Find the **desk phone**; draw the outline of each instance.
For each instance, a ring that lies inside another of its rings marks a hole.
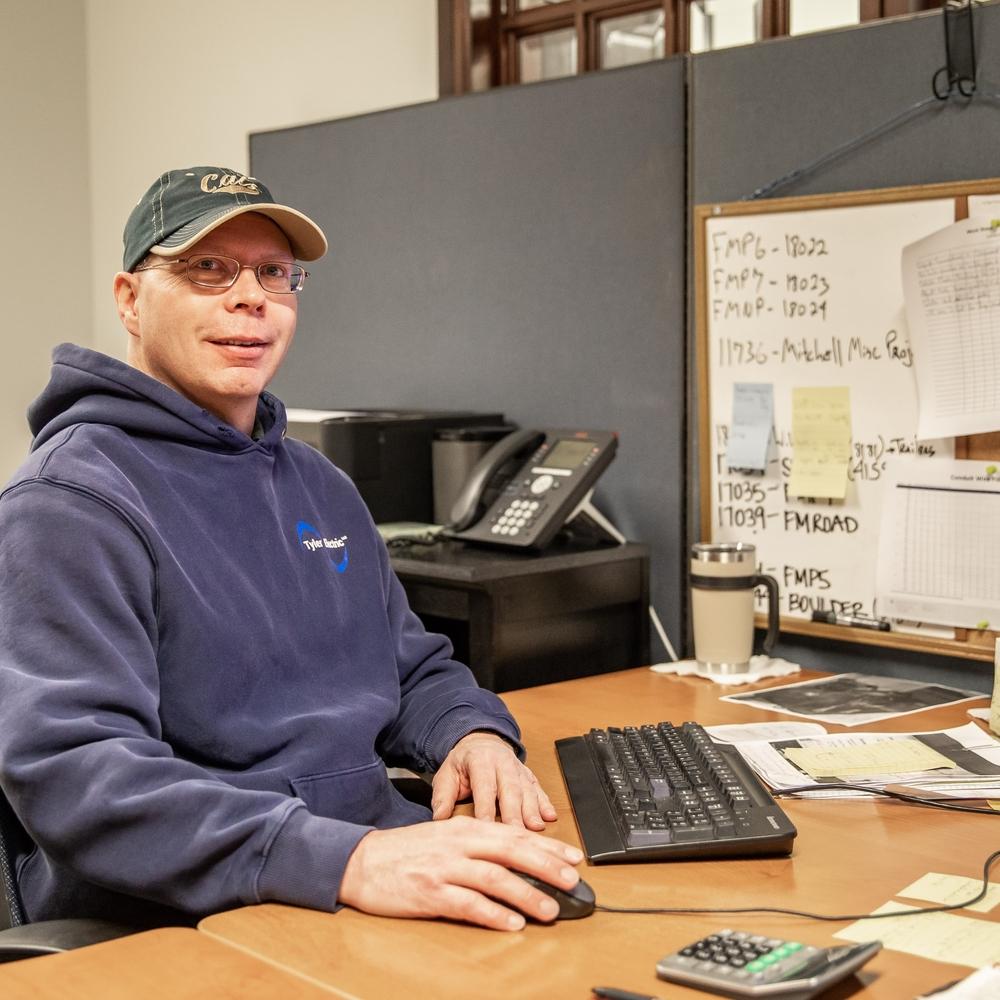
[[[458,539],[523,549],[544,548],[573,515],[615,455],[618,437],[612,432],[575,429],[518,430],[496,443],[476,464],[453,506],[448,535]]]

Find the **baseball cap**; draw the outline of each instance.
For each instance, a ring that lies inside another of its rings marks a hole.
[[[228,168],[197,166],[164,172],[144,194],[130,214],[123,233],[124,248],[123,269],[130,272],[150,251],[168,257],[177,256],[219,226],[238,215],[250,212],[262,214],[275,222],[286,236],[297,259],[309,261],[322,257],[328,249],[326,237],[318,225],[301,212],[276,202],[267,187],[257,179]]]

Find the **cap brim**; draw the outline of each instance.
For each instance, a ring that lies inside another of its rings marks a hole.
[[[328,251],[328,242],[321,228],[304,214],[287,206],[271,203],[229,207],[224,210],[205,214],[186,224],[152,247],[150,251],[161,256],[172,257],[184,252],[215,229],[234,217],[251,212],[261,214],[275,222],[288,239],[292,252],[298,260],[312,261],[320,258]]]

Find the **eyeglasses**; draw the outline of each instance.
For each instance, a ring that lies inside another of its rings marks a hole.
[[[191,282],[200,286],[216,289],[230,288],[234,284],[245,267],[254,271],[259,284],[265,291],[283,294],[300,292],[309,273],[298,264],[280,261],[266,261],[255,266],[245,265],[231,257],[215,255],[204,255],[195,257],[170,259],[159,263],[134,268],[135,272],[182,264],[186,266],[186,276]]]

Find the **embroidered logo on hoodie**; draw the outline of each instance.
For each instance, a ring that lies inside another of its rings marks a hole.
[[[343,573],[347,569],[349,560],[347,543],[348,535],[342,535],[336,538],[326,538],[318,529],[307,522],[299,520],[296,526],[297,537],[303,548],[309,552],[326,552],[330,566],[338,573]]]

